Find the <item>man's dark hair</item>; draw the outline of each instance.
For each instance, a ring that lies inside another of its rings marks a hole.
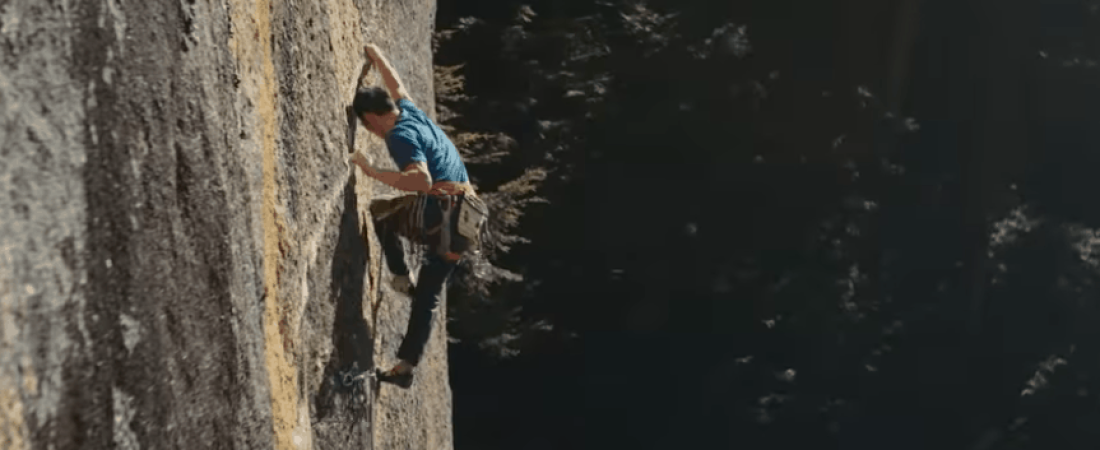
[[[363,113],[370,113],[382,115],[396,110],[396,105],[387,91],[380,87],[361,87],[357,89],[352,105],[353,110],[357,117],[362,116]]]

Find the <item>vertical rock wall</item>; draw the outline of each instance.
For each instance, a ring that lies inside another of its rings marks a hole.
[[[434,111],[430,44],[435,1],[306,0],[0,0],[0,448],[239,448],[318,449],[341,448],[451,449],[451,411],[442,320],[438,320],[421,375],[411,391],[375,390],[359,376],[375,364],[388,365],[406,324],[408,301],[381,287],[378,244],[361,238],[371,233],[366,205],[372,197],[393,192],[364,177],[348,176],[344,110],[363,59],[362,44],[375,41],[384,49],[421,107]],[[381,141],[360,130],[358,149],[388,162]]]

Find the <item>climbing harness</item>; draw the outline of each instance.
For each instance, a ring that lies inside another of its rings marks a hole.
[[[481,243],[488,217],[488,210],[483,200],[471,193],[461,193],[457,195],[438,193],[420,193],[380,201],[372,208],[372,214],[375,221],[390,219],[395,222],[392,230],[419,244],[426,245],[435,253],[441,256],[451,253],[461,255],[479,253]],[[433,210],[431,224],[426,217],[429,206],[438,209],[438,219]]]

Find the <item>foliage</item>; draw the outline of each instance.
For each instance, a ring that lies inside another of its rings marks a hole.
[[[1075,120],[1096,112],[1088,57],[1096,58],[1095,7],[1082,3],[1077,27],[1030,41],[983,37],[1001,55],[1024,55],[1023,45],[1042,44],[1044,54],[1001,67],[1023,67],[1025,85],[991,91],[982,47],[973,47],[965,13],[1027,23],[1024,17],[929,2],[915,46],[905,102],[898,99],[883,68],[897,65],[878,17],[893,17],[891,7],[861,12],[854,2],[674,2],[625,1],[441,3],[437,55],[440,110],[498,216],[488,254],[504,275],[464,283],[453,293],[451,333],[487,354],[512,357],[511,365],[479,364],[473,379],[509,372],[519,387],[480,387],[491,396],[509,396],[504,415],[462,419],[465,377],[456,373],[456,430],[478,429],[516,449],[538,435],[562,449],[580,446],[794,448],[1046,448],[1064,438],[1095,444],[1098,439],[1068,423],[1096,423],[1095,340],[1100,216],[1084,194],[1095,191],[1097,160],[1081,150],[1099,137]],[[997,100],[1030,91],[1021,120],[1033,145],[986,149],[1000,139],[969,117],[1006,110]],[[572,383],[574,395],[537,393],[542,386]],[[882,36],[853,51],[848,36]],[[555,371],[560,360],[583,366],[576,374]],[[586,405],[584,426],[571,419],[578,402]],[[542,405],[537,412],[510,414],[528,404]],[[634,429],[664,431],[645,437]],[[1058,124],[1037,117],[1070,118]]]

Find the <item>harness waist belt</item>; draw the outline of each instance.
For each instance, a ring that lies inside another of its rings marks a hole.
[[[468,183],[455,182],[451,181],[438,181],[433,184],[431,189],[428,194],[437,196],[442,195],[451,195],[468,194],[473,196],[477,196],[472,185]]]

